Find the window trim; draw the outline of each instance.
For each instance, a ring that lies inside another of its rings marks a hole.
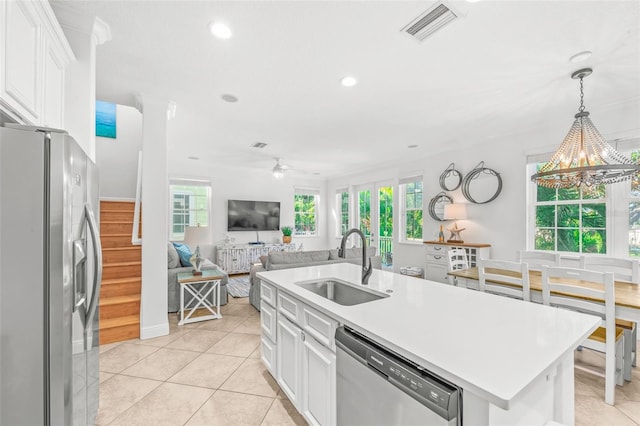
[[[173,230],[174,224],[174,209],[173,205],[174,199],[174,194],[183,194],[183,191],[174,191],[173,187],[181,186],[198,187],[205,187],[207,191],[206,199],[206,205],[207,223],[201,223],[201,226],[207,226],[211,228],[212,220],[212,210],[211,206],[212,198],[212,184],[210,180],[192,178],[171,178],[169,181],[169,201],[168,199],[169,208],[168,229],[170,241],[183,241],[183,239],[178,239]],[[192,214],[196,215],[196,209],[194,209]],[[192,225],[190,217],[189,223],[187,226]]]
[[[347,223],[347,230],[350,229],[351,218],[350,211],[351,200],[352,196],[348,188],[338,188],[335,195],[336,215],[335,237],[339,239],[343,238],[342,227],[342,220],[345,213],[346,213]],[[347,195],[347,199],[346,212],[342,210],[342,197],[343,193]]]
[[[425,188],[423,177],[422,175],[416,175],[399,179],[398,186],[399,198],[399,230],[397,238],[398,243],[417,245],[422,245],[424,240],[424,215],[425,207],[424,186]],[[411,239],[407,238],[407,228],[406,213],[409,211],[418,211],[422,211],[423,222],[422,229],[422,236],[418,239]],[[418,183],[419,181],[422,185],[422,204],[421,208],[415,208],[407,209],[406,204],[406,185],[410,183]]]
[[[316,238],[320,237],[320,226],[319,222],[320,200],[321,193],[320,189],[316,188],[302,187],[294,187],[293,211],[294,217],[294,231],[293,235],[297,238]],[[309,233],[306,230],[305,233],[298,233],[296,229],[295,218],[297,214],[295,203],[295,197],[299,195],[310,196],[314,196],[314,219],[315,229],[314,233]]]

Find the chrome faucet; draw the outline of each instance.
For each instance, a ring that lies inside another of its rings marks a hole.
[[[366,265],[366,240],[364,234],[360,230],[356,228],[352,228],[346,232],[342,239],[340,247],[338,254],[338,257],[342,258],[346,258],[346,254],[345,252],[347,239],[351,234],[355,233],[359,235],[362,241],[362,285],[368,285],[368,281],[372,271],[371,259],[369,259],[368,268]]]

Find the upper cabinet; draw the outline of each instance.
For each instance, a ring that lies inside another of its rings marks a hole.
[[[67,64],[74,59],[73,53],[48,2],[44,1],[1,1],[0,9],[0,109],[21,123],[60,128],[64,127],[64,71]]]

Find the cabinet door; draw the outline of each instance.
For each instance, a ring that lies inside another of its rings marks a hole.
[[[47,127],[58,128],[64,128],[63,117],[64,93],[64,64],[59,53],[52,42],[45,42],[44,72],[44,79],[45,83],[44,88],[43,117],[42,124]]]
[[[283,391],[296,408],[300,409],[301,378],[302,336],[301,329],[281,315],[278,315],[277,330],[277,367],[276,369],[277,381]]]
[[[30,123],[37,123],[39,118],[40,86],[42,67],[42,28],[32,2],[20,1],[8,1],[0,4],[4,9],[4,22],[2,22],[2,31],[4,36],[2,48],[2,69],[1,84],[2,90],[0,96],[1,100]]]
[[[336,425],[336,355],[308,334],[303,332],[302,377],[302,413],[308,422],[315,425]]]
[[[425,279],[435,281],[437,282],[448,283],[448,274],[447,276],[448,268],[445,262],[444,264],[441,263],[435,263],[427,262],[426,264]]]

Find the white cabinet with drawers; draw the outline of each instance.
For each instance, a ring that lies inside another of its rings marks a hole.
[[[336,423],[336,372],[335,333],[338,322],[304,303],[287,293],[266,282],[261,281],[262,360],[289,399],[311,425],[332,425]]]
[[[265,244],[263,245],[233,245],[235,246],[221,245],[216,247],[216,262],[222,269],[231,274],[240,273],[249,273],[251,265],[258,262],[260,257],[268,255],[271,252],[288,252],[295,251],[295,244]]]
[[[466,252],[470,268],[476,266],[477,262],[480,258],[490,258],[490,244],[454,243],[441,243],[434,241],[425,241],[426,251],[425,279],[440,282],[449,283],[448,274],[448,258],[447,251],[454,248],[463,248]]]

